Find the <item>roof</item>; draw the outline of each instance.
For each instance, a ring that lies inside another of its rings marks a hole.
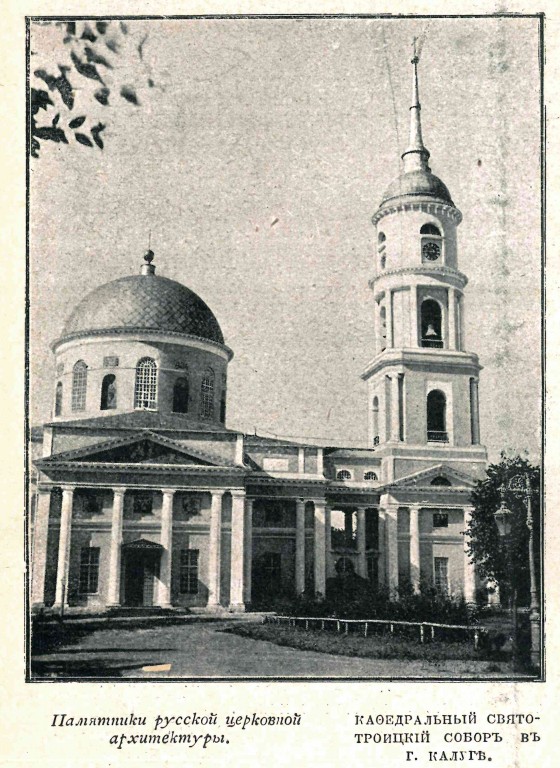
[[[187,415],[173,414],[166,414],[153,411],[137,410],[126,413],[65,421],[53,422],[45,426],[55,426],[59,429],[66,427],[102,430],[107,429],[162,429],[182,431],[192,431],[236,434],[237,430],[230,430],[221,424],[213,422],[196,420]]]
[[[391,183],[385,192],[380,203],[380,208],[389,202],[401,197],[426,197],[454,206],[454,204],[446,185],[436,176],[427,169],[420,169],[407,172],[400,175]]]
[[[130,332],[141,330],[159,331],[193,336],[224,345],[224,338],[218,322],[210,309],[200,297],[181,283],[153,274],[142,274],[123,277],[100,286],[79,302],[68,318],[60,340],[85,335],[89,332],[97,331]]]

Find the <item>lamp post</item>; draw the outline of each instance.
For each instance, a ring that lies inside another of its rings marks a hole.
[[[530,657],[532,666],[539,669],[541,661],[540,644],[540,610],[534,556],[534,524],[532,508],[532,501],[535,494],[528,474],[513,476],[506,485],[500,486],[501,502],[500,507],[494,514],[500,535],[508,540],[509,570],[512,571],[511,554],[511,526],[512,512],[507,507],[505,500],[506,489],[517,497],[524,500],[526,508],[526,523],[529,533],[528,547],[529,551],[530,599]],[[517,660],[517,594],[514,586],[513,591],[513,600],[514,667]]]
[[[511,534],[513,513],[506,505],[505,498],[506,486],[502,484],[499,489],[501,498],[501,502],[500,506],[494,515],[500,538],[504,541],[506,547],[508,567],[508,571],[513,574],[512,551],[512,545]],[[518,643],[517,620],[517,588],[512,578],[512,592],[511,601],[512,623],[512,666],[514,671],[518,671]]]

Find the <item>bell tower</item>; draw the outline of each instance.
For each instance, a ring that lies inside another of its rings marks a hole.
[[[463,327],[465,307],[463,293],[468,279],[458,268],[457,230],[463,216],[455,205],[445,184],[433,174],[428,163],[430,155],[423,142],[418,81],[418,58],[415,52],[412,62],[412,102],[410,108],[410,133],[408,146],[402,155],[402,173],[390,185],[372,219],[375,230],[375,275],[370,281],[374,304],[375,349],[373,358],[362,375],[368,386],[369,443],[383,459],[383,481],[392,481],[442,462],[470,474],[479,475],[486,465],[486,450],[480,443],[478,396],[479,364],[477,355],[466,351]]]

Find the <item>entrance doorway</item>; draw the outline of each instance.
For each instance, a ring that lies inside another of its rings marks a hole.
[[[153,606],[156,598],[156,584],[159,573],[159,567],[162,547],[158,544],[143,540],[139,540],[123,546],[124,564],[124,605],[132,607],[146,607]]]

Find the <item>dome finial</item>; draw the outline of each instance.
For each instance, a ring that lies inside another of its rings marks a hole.
[[[142,265],[141,270],[142,275],[155,275],[155,265],[151,264],[154,258],[154,252],[149,248],[146,252],[143,257],[145,264]]]
[[[409,146],[402,155],[406,172],[418,170],[423,170],[430,171],[428,164],[430,154],[423,144],[420,113],[421,109],[418,84],[418,73],[417,66],[419,62],[419,52],[417,49],[417,38],[413,38],[413,58],[410,60],[413,66],[412,89],[412,104],[410,108],[411,117],[410,122],[410,131]]]

